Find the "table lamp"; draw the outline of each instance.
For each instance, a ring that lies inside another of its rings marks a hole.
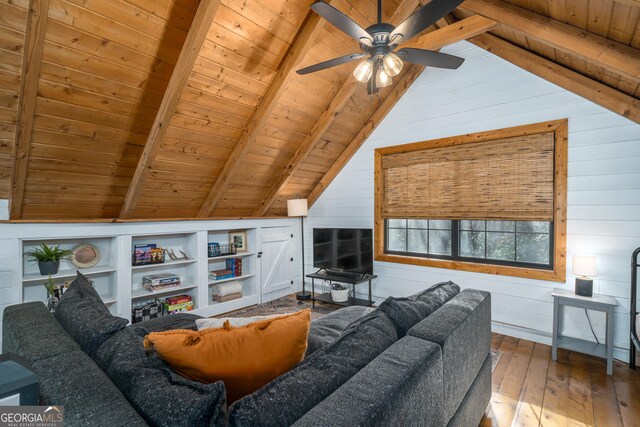
[[[593,294],[593,277],[597,276],[596,265],[596,257],[588,255],[573,255],[573,264],[572,271],[574,275],[578,276],[575,280],[575,294],[577,295],[591,297]]]
[[[301,238],[302,270],[302,291],[297,293],[296,296],[297,300],[307,300],[311,299],[311,294],[305,291],[305,271],[304,267],[305,263],[304,252],[304,230],[303,219],[308,213],[308,204],[307,199],[298,198],[296,199],[287,200],[288,217],[300,217],[301,229]]]

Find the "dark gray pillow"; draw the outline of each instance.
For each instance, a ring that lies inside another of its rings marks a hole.
[[[397,340],[395,326],[384,313],[376,310],[348,326],[345,330],[334,342],[310,355],[292,370],[282,375],[255,392],[240,399],[229,408],[229,426],[278,426],[291,425],[336,390]]]
[[[78,277],[74,280],[61,298],[55,312],[55,317],[71,337],[79,344],[81,349],[94,359],[97,351],[102,344],[113,335],[124,328],[128,324],[128,320],[112,315],[104,304],[89,280],[78,272]]]
[[[388,297],[378,308],[388,315],[397,328],[398,337],[404,337],[408,330],[435,311],[444,304],[460,292],[459,286],[451,281],[436,284],[429,288],[416,294],[406,297]]]
[[[204,384],[187,379],[171,370],[155,353],[146,353],[143,347],[144,336],[150,332],[142,326],[136,325],[123,329],[101,346],[96,355],[96,362],[149,425],[162,426],[224,426],[226,418],[226,401],[224,384],[220,381],[212,384]]]
[[[308,339],[308,344],[306,354],[308,356],[318,350],[333,342],[351,323],[358,320],[375,309],[362,306],[351,306],[337,310],[322,317],[316,320],[312,321],[309,332]]]

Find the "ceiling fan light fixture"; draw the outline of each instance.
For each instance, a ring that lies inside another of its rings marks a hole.
[[[392,52],[388,52],[383,58],[384,71],[391,77],[393,77],[399,74],[403,67],[403,63],[401,59],[396,54]]]
[[[371,77],[373,70],[373,62],[370,58],[361,62],[355,69],[353,73],[354,77],[361,83],[366,83]]]
[[[377,72],[376,79],[376,87],[381,88],[386,87],[392,84],[392,79],[389,75],[384,69],[383,67],[379,67]]]

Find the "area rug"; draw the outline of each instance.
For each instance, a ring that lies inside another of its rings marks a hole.
[[[315,320],[323,316],[340,308],[339,306],[321,303],[316,303],[313,309],[311,303],[297,301],[292,297],[286,296],[262,304],[256,305],[215,317],[246,317],[285,314],[290,313],[308,308],[312,308],[312,320]]]

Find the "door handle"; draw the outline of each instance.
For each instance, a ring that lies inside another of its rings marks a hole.
[[[257,253],[257,258],[261,258],[261,257],[263,253],[262,251],[261,251]]]

